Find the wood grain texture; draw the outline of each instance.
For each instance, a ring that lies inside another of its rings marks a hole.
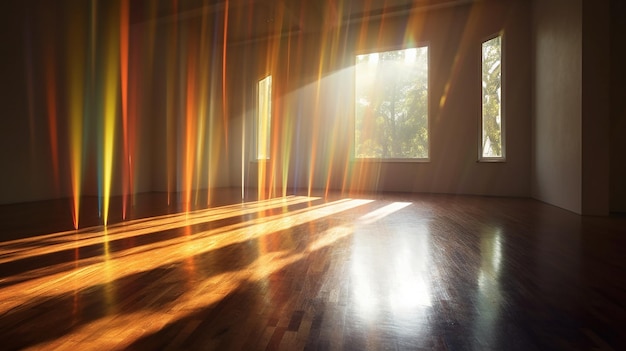
[[[235,191],[222,191],[218,201],[182,214],[178,205],[168,205],[164,193],[139,196],[128,219],[102,228],[96,218],[84,218],[85,228],[70,230],[71,215],[62,209],[63,200],[2,206],[0,238],[0,344],[2,349],[257,350],[398,350],[431,349],[444,350],[623,349],[626,345],[626,262],[623,251],[626,246],[626,217],[584,217],[529,199],[417,194],[366,194],[347,196],[310,197],[299,195],[260,201],[238,199]]]

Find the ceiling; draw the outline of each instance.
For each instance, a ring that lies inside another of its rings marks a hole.
[[[308,0],[131,0],[131,20],[135,23],[153,20],[162,20],[175,17],[194,16],[208,12],[222,18],[228,13],[228,39],[232,44],[264,39],[269,37],[291,33],[303,33],[318,32],[325,28],[369,20],[402,15],[415,11],[454,6],[471,2],[476,0]]]

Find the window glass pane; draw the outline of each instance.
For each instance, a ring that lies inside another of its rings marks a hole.
[[[257,122],[257,159],[270,159],[270,143],[271,121],[271,96],[272,78],[270,75],[258,82],[258,102],[257,111],[258,115]]]
[[[427,159],[429,154],[428,145],[428,46],[360,55],[356,56],[355,109],[355,158],[390,159]]]
[[[501,103],[501,68],[502,64],[501,59],[501,35],[483,43],[482,48],[482,147],[481,156],[484,158],[501,158],[504,156],[503,143]]]

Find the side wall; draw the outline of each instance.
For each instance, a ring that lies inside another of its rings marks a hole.
[[[623,62],[626,62],[626,47],[623,43],[623,37],[622,33],[626,32],[626,2],[618,0],[613,0],[611,3],[611,44],[610,48],[611,56],[611,80],[610,84],[611,88],[610,145],[611,152],[610,166],[611,170],[610,179],[610,210],[614,212],[626,213],[626,138],[623,137],[626,133],[626,91],[626,67]]]
[[[609,130],[611,109],[610,60],[610,43],[611,39],[610,24],[610,0],[599,1],[583,0],[583,27],[582,80],[583,93],[582,109],[582,213],[586,215],[608,215],[610,202],[609,198],[610,180],[610,134]]]
[[[534,87],[533,152],[534,166],[533,173],[532,196],[538,199],[578,213],[582,211],[582,195],[581,191],[582,177],[582,113],[581,109],[582,89],[582,0],[547,0],[533,2]]]

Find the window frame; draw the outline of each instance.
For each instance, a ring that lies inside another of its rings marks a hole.
[[[431,65],[431,46],[429,41],[420,41],[410,45],[382,46],[367,50],[358,50],[353,53],[353,61],[354,67],[353,72],[353,91],[352,106],[353,110],[352,127],[352,136],[351,161],[361,163],[427,163],[431,162],[431,82],[432,78]],[[380,54],[391,51],[397,51],[411,49],[418,49],[427,47],[427,96],[426,100],[427,104],[426,108],[427,132],[427,157],[421,158],[404,158],[392,157],[388,158],[376,157],[356,157],[356,92],[357,88],[356,81],[357,78],[356,67],[357,56],[366,55],[377,53]]]
[[[506,66],[505,47],[505,34],[503,30],[485,37],[480,43],[480,51],[479,67],[480,77],[479,81],[480,89],[480,114],[478,126],[478,134],[479,138],[478,143],[478,162],[483,163],[503,163],[507,161],[506,144],[506,111],[505,107],[506,101],[505,97],[506,93],[506,87],[505,70]],[[489,41],[494,39],[500,37],[500,95],[500,106],[501,152],[502,156],[483,156],[483,121],[484,123],[483,112],[484,107],[483,102],[483,89],[482,85],[483,63],[483,45]]]

